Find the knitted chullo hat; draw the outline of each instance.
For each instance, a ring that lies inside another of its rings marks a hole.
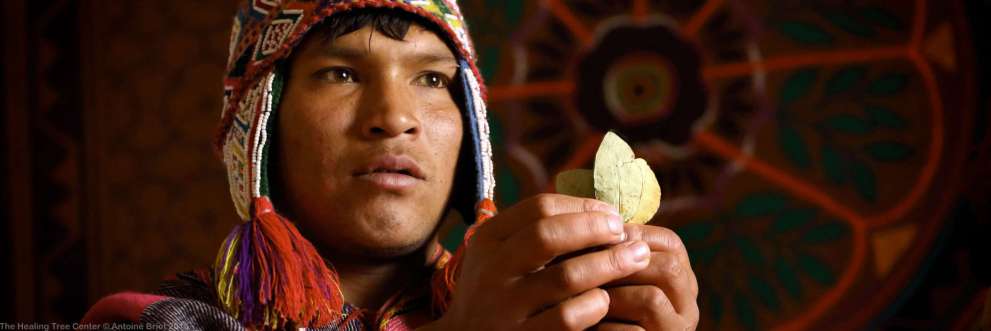
[[[283,81],[277,65],[286,58],[310,28],[331,15],[360,8],[393,8],[414,14],[436,24],[444,32],[441,36],[453,46],[460,65],[458,74],[464,98],[458,101],[464,118],[465,138],[457,168],[458,178],[471,178],[476,182],[466,191],[457,187],[451,197],[452,207],[463,215],[465,220],[482,221],[495,213],[493,202],[494,179],[482,79],[475,65],[476,58],[460,11],[454,0],[412,0],[396,1],[374,0],[339,0],[309,1],[251,0],[241,6],[234,20],[224,91],[223,115],[216,143],[227,169],[230,191],[237,213],[244,222],[233,230],[220,249],[215,266],[215,284],[222,307],[246,325],[264,329],[283,327],[287,322],[300,326],[319,327],[330,323],[341,316],[343,300],[337,276],[290,221],[278,214],[269,197],[268,153],[273,132],[272,122],[278,107]],[[433,284],[434,308],[445,310],[464,244],[448,263],[435,271]],[[473,231],[470,227],[466,240]]]

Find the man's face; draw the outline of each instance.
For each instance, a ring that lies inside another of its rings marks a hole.
[[[335,256],[386,258],[408,254],[420,247],[430,238],[444,212],[451,189],[462,136],[461,114],[447,87],[456,75],[458,67],[454,55],[437,35],[413,23],[403,41],[388,38],[368,26],[332,40],[310,38],[298,47],[278,113],[277,137],[279,186],[282,206],[310,240]]]

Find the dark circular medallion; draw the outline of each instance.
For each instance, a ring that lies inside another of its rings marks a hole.
[[[579,60],[576,75],[578,83],[575,95],[576,106],[591,125],[602,131],[617,130],[625,137],[634,141],[643,141],[657,139],[674,146],[682,145],[690,140],[693,126],[706,110],[706,92],[700,76],[699,56],[694,46],[676,35],[673,30],[660,23],[640,25],[626,23],[618,26],[605,26],[596,43],[588,53]]]

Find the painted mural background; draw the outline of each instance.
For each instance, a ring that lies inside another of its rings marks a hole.
[[[489,88],[489,104],[497,157],[497,196],[502,206],[550,188],[555,172],[588,166],[602,133],[612,129],[628,140],[656,171],[665,196],[654,224],[673,227],[685,241],[701,284],[702,329],[969,329],[979,320],[991,283],[987,251],[991,230],[991,139],[989,135],[987,20],[990,5],[985,1],[843,1],[462,0]],[[236,221],[225,187],[223,172],[209,145],[220,105],[220,86],[233,1],[196,2],[15,0],[3,3],[4,143],[3,243],[1,282],[12,301],[0,321],[74,321],[102,294],[127,289],[150,290],[165,275],[210,263],[218,243]]]

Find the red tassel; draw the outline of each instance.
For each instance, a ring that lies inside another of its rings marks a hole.
[[[265,196],[254,200],[254,216],[252,234],[252,242],[256,245],[253,257],[258,286],[257,301],[262,307],[271,309],[279,318],[272,316],[264,317],[260,324],[275,328],[283,320],[292,320],[299,326],[317,327],[326,325],[340,317],[343,304],[343,298],[337,274],[328,267],[311,243],[302,236],[294,225],[274,211],[271,201]]]
[[[432,280],[432,300],[433,312],[435,316],[441,316],[448,309],[455,285],[469,240],[474,234],[478,227],[496,214],[497,210],[493,201],[489,199],[483,199],[476,207],[476,222],[466,230],[464,239],[448,262],[444,265],[442,269],[436,271]]]

